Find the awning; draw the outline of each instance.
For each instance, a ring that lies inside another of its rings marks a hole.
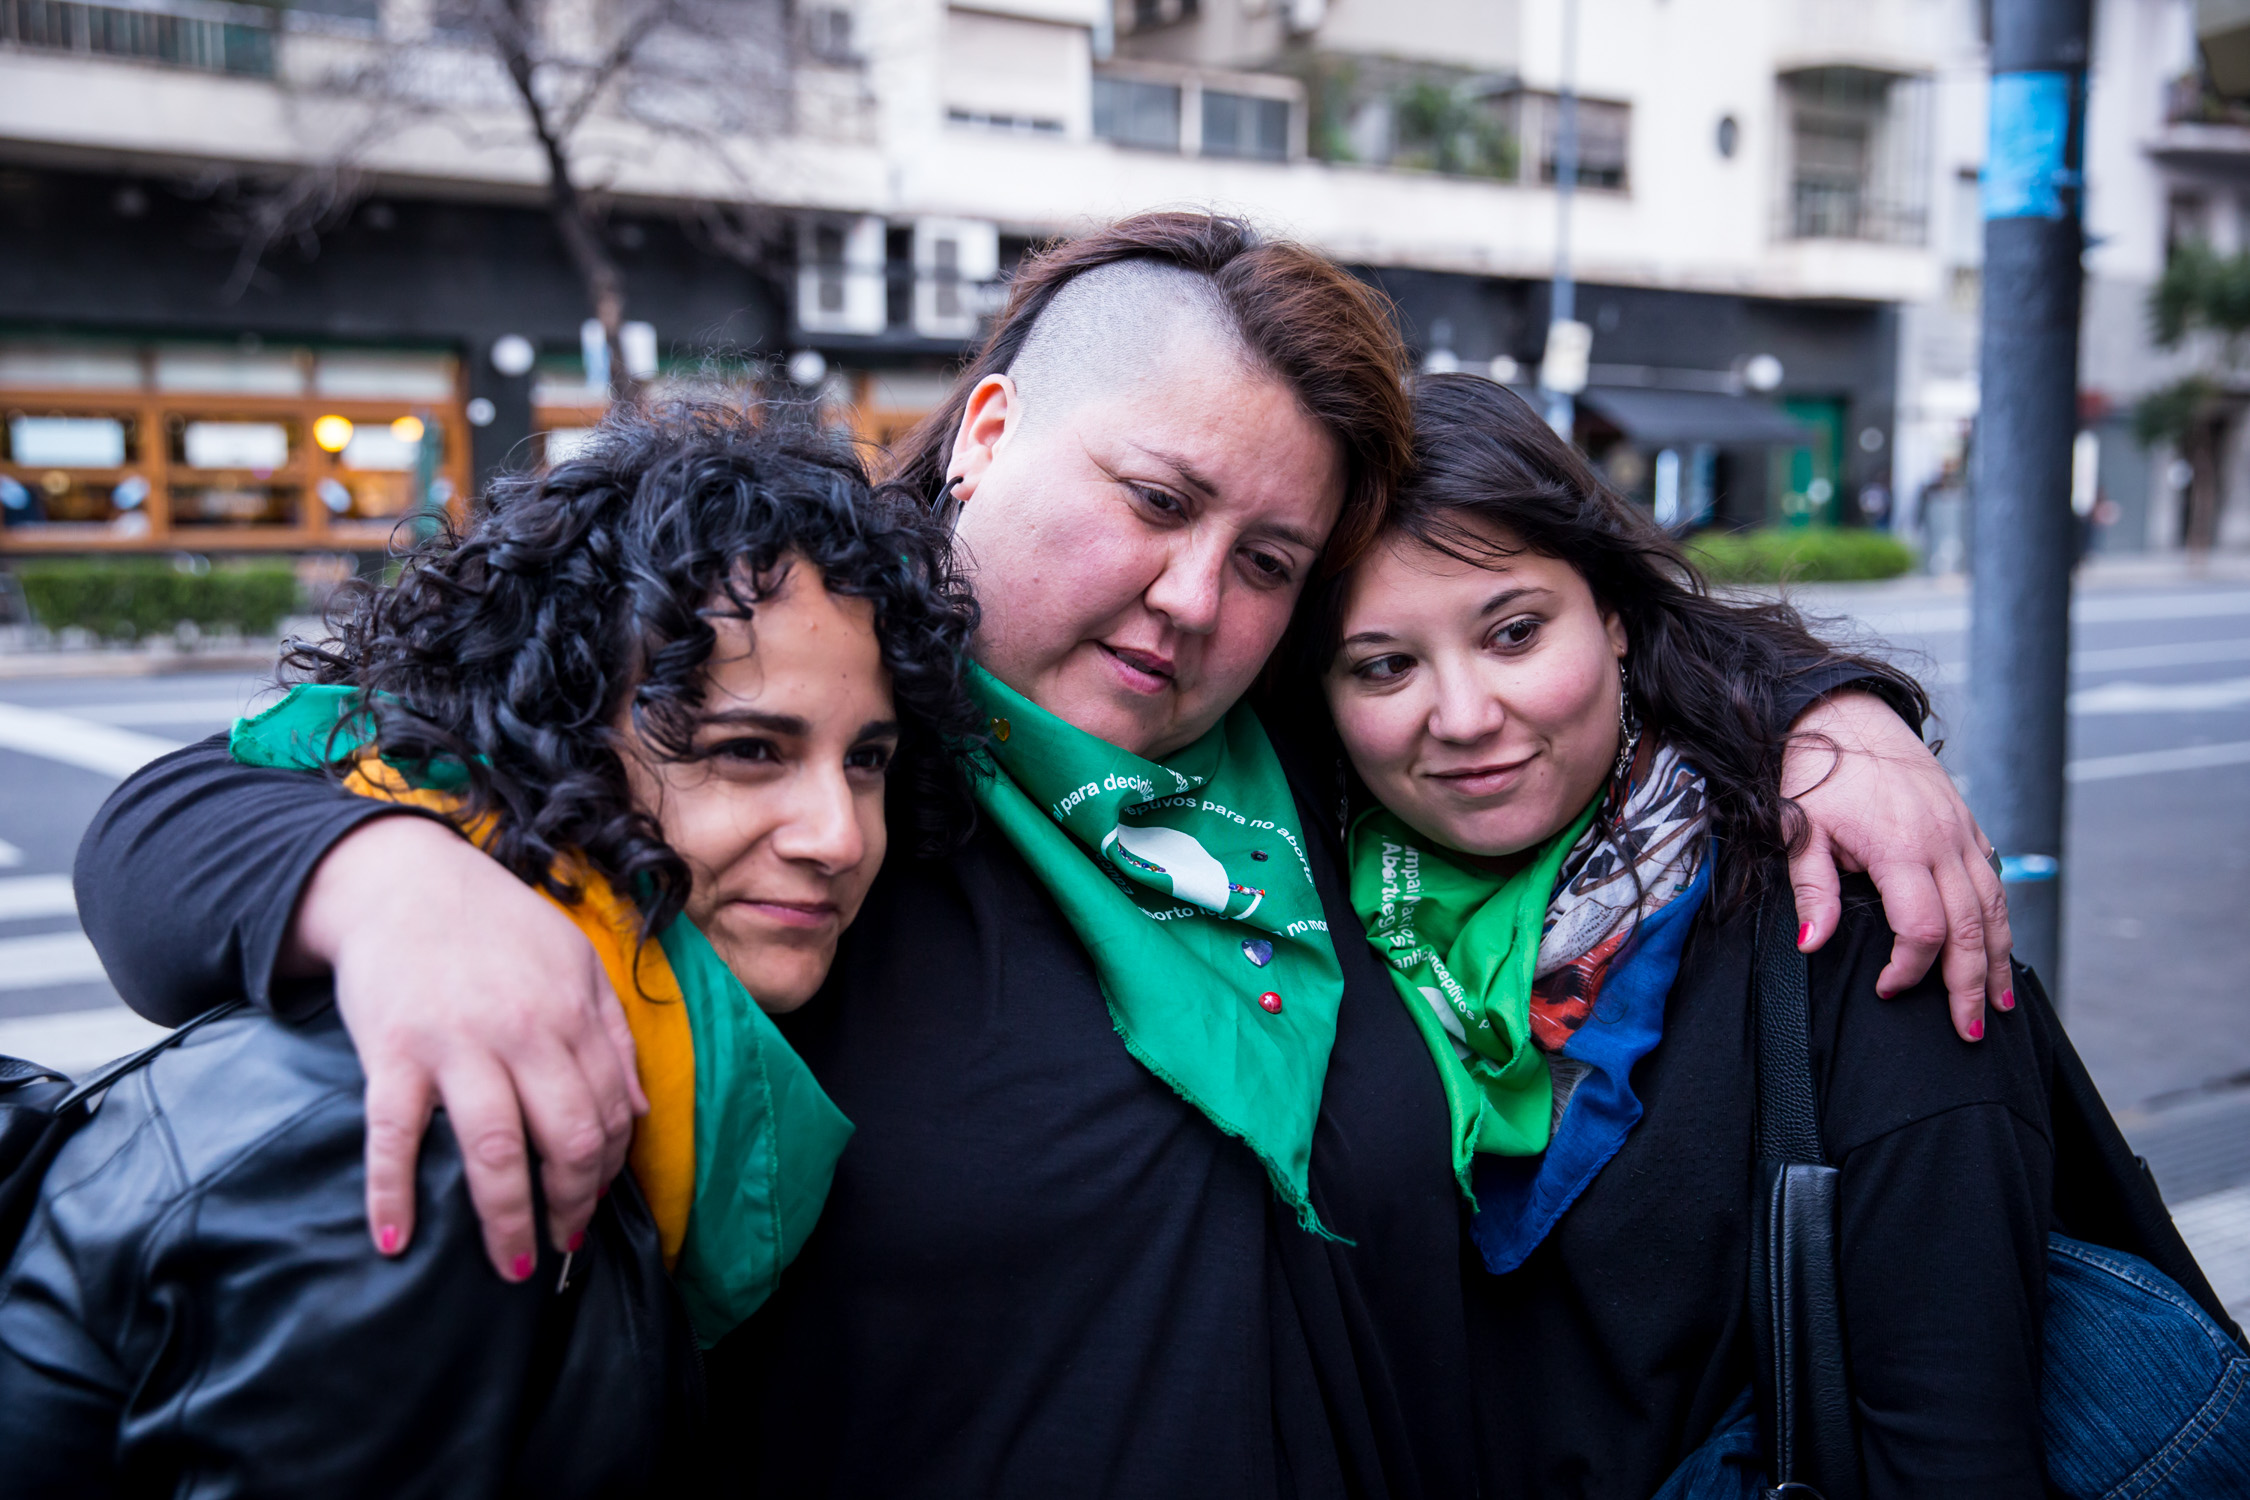
[[[1813,432],[1778,408],[1760,400],[1716,392],[1683,391],[1634,387],[1603,386],[1586,388],[1578,400],[1622,430],[1637,446],[1664,447],[1710,444],[1717,446],[1804,446],[1812,440]]]

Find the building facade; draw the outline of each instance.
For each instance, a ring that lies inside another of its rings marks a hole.
[[[578,137],[575,171],[603,200],[602,245],[623,279],[628,360],[661,378],[708,376],[818,392],[880,441],[932,408],[1014,261],[1041,239],[1132,210],[1192,204],[1239,212],[1335,254],[1388,292],[1425,367],[1476,369],[1530,389],[1544,355],[1558,245],[1561,94],[1577,95],[1579,153],[1567,237],[1592,350],[1575,433],[1619,484],[1673,522],[1882,524],[1895,513],[1909,312],[1948,296],[1933,148],[1954,0],[1578,0],[1575,49],[1565,0],[732,0],[742,33],[722,111],[660,107],[704,87],[682,47],[646,87],[597,100]],[[0,501],[0,550],[376,548],[403,512],[571,441],[603,405],[585,279],[546,207],[546,162],[492,62],[434,0],[313,0],[292,10],[185,0],[0,0]],[[545,13],[557,45],[598,50],[622,9],[560,0]],[[421,93],[377,118],[347,84],[404,57]],[[292,191],[284,233],[265,215]]]

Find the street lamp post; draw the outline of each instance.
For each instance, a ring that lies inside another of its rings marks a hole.
[[[1573,199],[1578,176],[1579,150],[1575,85],[1579,0],[1563,0],[1561,73],[1558,85],[1556,160],[1557,231],[1548,334],[1540,377],[1549,425],[1567,441],[1574,429],[1574,397],[1584,384],[1583,331],[1575,318],[1575,286],[1570,261]]]
[[[2082,132],[2091,0],[1993,0],[1992,13],[1990,134],[1983,191],[1984,250],[1970,639],[1970,690],[1965,767],[1972,806],[2002,859],[2017,953],[2058,987],[2068,675],[2072,467],[2082,271]]]

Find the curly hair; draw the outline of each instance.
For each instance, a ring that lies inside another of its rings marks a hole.
[[[292,641],[282,661],[285,675],[358,687],[382,755],[398,766],[442,764],[466,772],[461,817],[495,816],[488,851],[516,875],[567,901],[579,894],[555,875],[557,856],[572,850],[620,890],[635,892],[647,933],[660,929],[684,907],[691,875],[650,814],[633,804],[614,725],[626,709],[638,734],[661,755],[690,760],[719,618],[749,619],[794,558],[817,570],[831,594],[868,600],[902,730],[886,805],[895,825],[916,828],[916,853],[938,853],[965,831],[969,807],[952,758],[984,726],[962,683],[977,610],[942,537],[921,507],[873,493],[855,452],[801,418],[769,409],[755,417],[715,404],[615,408],[580,452],[545,471],[497,479],[463,532],[445,532],[412,550],[395,584],[354,588],[332,611],[330,642]]]
[[[1588,461],[1512,391],[1476,375],[1439,375],[1422,379],[1415,390],[1415,470],[1398,493],[1386,535],[1403,535],[1471,566],[1490,566],[1521,550],[1566,562],[1584,578],[1600,608],[1618,613],[1627,631],[1633,696],[1647,731],[1676,747],[1705,777],[1712,832],[1729,854],[1718,874],[1721,904],[1731,908],[1757,895],[1777,855],[1801,848],[1806,831],[1801,811],[1781,793],[1782,762],[1793,737],[1780,720],[1784,687],[1815,668],[1842,663],[1920,725],[1930,713],[1927,695],[1916,680],[1884,661],[1839,652],[1815,635],[1796,609],[1782,602],[1738,602],[1716,598],[1667,533],[1603,482]],[[1315,686],[1338,648],[1349,575],[1309,592],[1290,657],[1301,700],[1320,701]],[[1497,546],[1494,531],[1515,541]]]

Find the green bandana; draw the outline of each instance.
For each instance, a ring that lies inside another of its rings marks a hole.
[[[1309,1156],[1341,1000],[1342,977],[1298,832],[1293,799],[1278,759],[1253,711],[1240,705],[1199,741],[1158,765],[1068,725],[979,669],[969,685],[990,716],[995,775],[973,777],[978,803],[1038,876],[1093,960],[1114,1024],[1132,1055],[1222,1130],[1249,1145],[1305,1228],[1324,1233],[1308,1198]]]
[[[1545,1149],[1552,1124],[1553,1094],[1548,1061],[1530,1036],[1530,998],[1543,927],[1561,865],[1596,812],[1598,800],[1505,880],[1413,830],[1386,809],[1372,809],[1353,824],[1349,844],[1352,903],[1422,1034],[1440,1071],[1451,1119],[1454,1169],[1462,1190],[1473,1198],[1471,1168],[1476,1152],[1525,1156]]]

